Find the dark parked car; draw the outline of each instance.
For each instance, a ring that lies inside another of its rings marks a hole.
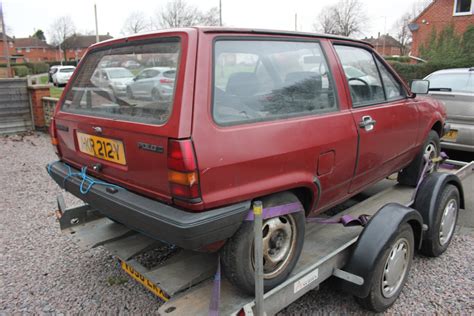
[[[335,36],[302,33],[219,28],[184,28],[113,40],[92,46],[87,52],[57,106],[51,129],[54,145],[60,161],[50,166],[50,174],[57,183],[111,219],[154,238],[188,249],[203,251],[220,251],[226,277],[246,292],[254,292],[253,223],[248,217],[252,201],[261,200],[264,207],[263,239],[265,288],[270,289],[283,281],[295,266],[304,243],[305,218],[316,215],[340,203],[394,172],[399,172],[399,183],[415,186],[421,172],[424,158],[433,158],[439,155],[446,114],[439,100],[419,99],[368,43]],[[161,62],[176,70],[172,93],[166,102],[113,97],[91,84],[90,79],[103,58],[112,60],[126,57]],[[426,82],[418,81],[416,92],[427,93]],[[84,174],[101,181],[97,184],[84,183]]]

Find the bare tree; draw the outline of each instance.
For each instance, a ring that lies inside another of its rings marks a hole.
[[[325,7],[321,12],[319,15],[317,22],[313,24],[313,29],[316,31],[320,31],[326,34],[335,34],[337,33],[337,29],[336,25],[335,20],[332,15],[333,15],[333,8],[331,7]]]
[[[409,13],[405,13],[398,19],[394,25],[393,30],[395,37],[399,43],[400,51],[401,55],[405,55],[409,52],[407,52],[408,45],[412,38],[412,34],[408,27],[408,26],[411,22],[413,18],[413,16]]]
[[[212,7],[211,9],[205,12],[199,12],[200,17],[199,18],[198,24],[208,26],[218,26],[220,25],[219,14],[219,9],[216,7]]]
[[[194,6],[190,5],[184,0],[170,0],[161,11],[157,15],[158,25],[160,28],[164,28],[187,27],[197,25],[219,25],[219,12],[217,8],[211,8],[208,12],[203,12]]]
[[[64,60],[66,60],[66,52],[68,48],[68,43],[66,39],[75,34],[75,26],[73,21],[70,16],[62,16],[53,21],[50,28],[51,42],[53,45],[60,46],[63,51]]]
[[[139,11],[133,11],[135,12],[131,12],[127,18],[124,23],[121,31],[124,35],[133,34],[139,33],[145,31],[150,30],[151,28],[150,22],[143,12]]]
[[[321,30],[326,33],[347,36],[349,36],[361,33],[363,27],[365,23],[366,17],[364,12],[364,8],[360,0],[340,0],[337,4],[325,7],[321,13],[318,19]]]

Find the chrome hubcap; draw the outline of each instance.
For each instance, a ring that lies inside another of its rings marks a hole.
[[[270,279],[278,275],[281,271],[285,269],[293,255],[296,241],[296,231],[295,222],[292,216],[288,215],[268,219],[264,222],[262,227],[263,245],[263,261],[264,279]]]
[[[442,246],[446,244],[450,239],[453,233],[455,228],[455,224],[457,213],[457,202],[454,198],[448,201],[448,202],[443,212],[440,225],[439,236],[439,241]]]
[[[382,277],[382,293],[385,298],[390,298],[397,292],[401,285],[407,271],[409,260],[410,251],[408,241],[404,238],[398,240],[392,248],[384,266],[384,271]]]
[[[433,143],[429,143],[425,149],[424,155],[425,161],[432,160],[430,159],[436,158],[437,152],[437,148],[435,144]],[[429,173],[433,171],[434,171],[435,165],[432,163],[428,171]]]

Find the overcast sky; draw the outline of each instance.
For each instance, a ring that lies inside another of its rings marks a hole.
[[[2,0],[8,35],[19,37],[26,37],[34,33],[38,29],[42,29],[48,35],[52,21],[59,16],[69,15],[74,21],[77,33],[95,32],[93,4],[97,3],[99,26],[99,33],[104,35],[108,32],[115,37],[122,36],[121,31],[124,22],[130,12],[139,10],[150,16],[154,15],[166,4],[167,0],[54,0]],[[295,30],[295,12],[298,17],[298,31],[313,31],[313,23],[323,7],[337,1],[297,0],[222,0],[222,9],[223,21],[226,26],[263,28],[287,30]],[[379,0],[361,0],[365,7],[368,18],[363,33],[356,37],[376,36],[378,32],[392,32],[394,22],[404,13],[412,11],[414,5],[418,5],[428,0],[399,0],[395,1]],[[202,10],[207,10],[214,6],[218,6],[220,0],[187,0],[188,3],[197,7]]]

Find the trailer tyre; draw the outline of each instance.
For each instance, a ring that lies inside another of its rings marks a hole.
[[[437,131],[431,130],[421,150],[410,164],[398,173],[398,182],[401,184],[411,186],[416,186],[423,170],[425,162],[424,158],[428,159],[437,158],[440,154],[440,139]],[[435,172],[438,168],[438,163],[432,165],[431,169],[427,172]]]
[[[375,271],[372,275],[370,280],[364,280],[371,283],[370,290],[368,296],[361,298],[355,296],[355,300],[364,308],[376,312],[383,312],[393,304],[398,297],[407,279],[412,262],[415,247],[413,230],[409,224],[406,223],[400,226],[396,236],[383,252],[375,267]]]
[[[432,257],[438,257],[447,250],[454,234],[459,212],[460,198],[459,190],[452,184],[445,185],[445,187],[439,199],[436,204],[436,210],[433,223],[428,223],[429,227],[429,231],[425,233],[420,251],[421,254]]]
[[[290,192],[280,193],[281,194],[272,195],[262,199],[264,208],[298,202],[302,211],[281,216],[265,219],[262,226],[264,258],[264,290],[267,291],[282,283],[293,269],[298,260],[303,247],[305,230],[305,215],[300,202],[296,196]],[[221,252],[221,262],[223,267],[223,271],[228,280],[240,289],[253,296],[255,291],[254,244],[254,234],[253,221],[245,221],[238,230],[226,243]]]

